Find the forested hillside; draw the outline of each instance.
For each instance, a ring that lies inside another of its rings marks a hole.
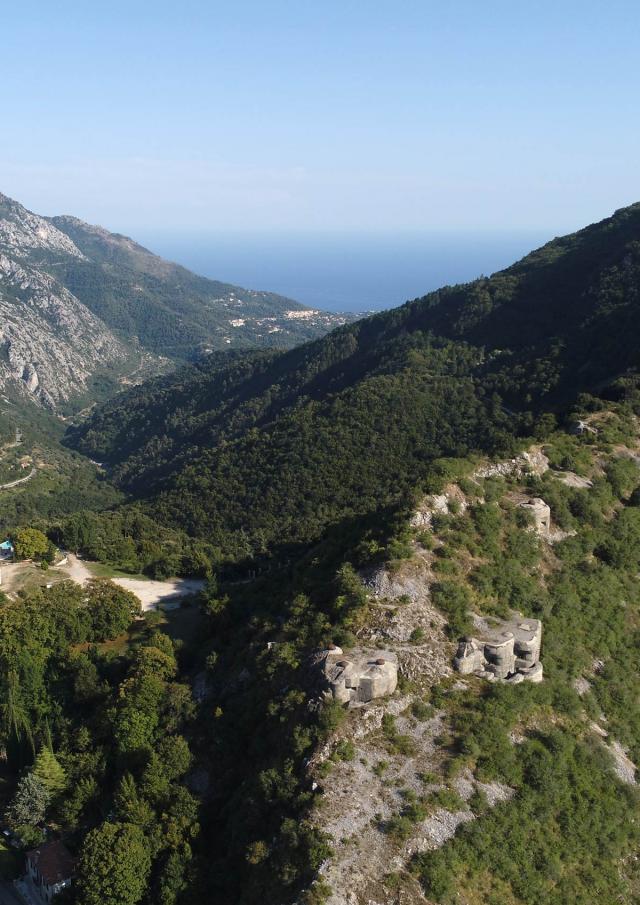
[[[353,317],[314,310],[272,293],[245,289],[204,278],[159,257],[128,238],[85,223],[73,217],[42,218],[0,192],[0,388],[21,403],[29,398],[46,408],[59,411],[78,410],[152,374],[164,373],[179,361],[194,360],[217,349],[287,348],[318,336]]]
[[[284,353],[235,351],[153,380],[100,407],[67,434],[70,444],[104,465],[83,488],[87,504],[75,507],[72,493],[42,496],[42,514],[16,495],[4,500],[5,529],[21,551],[27,538],[41,542],[29,567],[32,584],[0,600],[0,682],[6,703],[0,722],[2,800],[6,823],[24,847],[44,844],[43,830],[63,840],[76,860],[74,883],[64,894],[78,905],[291,905],[477,905],[481,902],[512,905],[635,905],[638,899],[638,666],[640,530],[640,399],[637,344],[640,208],[635,205],[580,233],[551,243],[500,274],[460,287],[447,288]],[[452,674],[457,638],[516,615],[542,621],[542,683],[490,681],[487,675]],[[398,663],[396,690],[349,707],[330,697],[320,665],[331,650],[342,656],[375,655],[374,664]],[[183,574],[207,579],[203,591],[172,609],[144,613],[121,585],[121,569],[161,579]],[[53,562],[56,546],[95,561],[92,574],[112,574],[111,581],[62,582]],[[533,497],[549,506],[549,524],[540,532],[526,508]]]
[[[85,261],[67,260],[61,279],[86,306],[116,330],[137,336],[143,347],[171,358],[192,359],[195,353],[211,349],[264,347],[285,348],[322,334],[345,320],[343,316],[312,310],[290,299],[269,292],[245,289],[197,275],[152,253],[129,238],[83,222],[73,216],[52,217],[50,222],[70,238],[85,256]]]
[[[552,242],[505,271],[464,286],[446,288],[398,308],[339,329],[323,339],[283,354],[240,357],[229,362],[213,360],[135,389],[97,411],[70,438],[82,452],[109,464],[116,483],[148,501],[148,507],[162,520],[208,536],[232,555],[251,554],[274,541],[309,541],[338,521],[394,504],[428,477],[429,463],[439,456],[464,456],[475,450],[508,452],[517,436],[544,428],[536,425],[544,412],[562,411],[582,392],[603,387],[634,371],[638,364],[637,329],[640,277],[640,204],[575,234]]]

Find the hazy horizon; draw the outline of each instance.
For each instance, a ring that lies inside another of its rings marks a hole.
[[[132,238],[204,275],[256,289],[268,289],[317,307],[358,310],[391,306],[443,284],[467,280],[506,266],[542,242],[602,219],[640,198],[640,120],[637,116],[637,61],[640,56],[637,8],[633,1],[540,0],[535,10],[503,0],[433,4],[410,0],[363,5],[356,0],[296,5],[283,0],[238,0],[233,4],[186,0],[179,6],[159,0],[153,4],[114,0],[108,5],[26,0],[4,12],[3,103],[4,140],[0,145],[0,189],[41,215],[71,214]]]
[[[69,213],[133,235],[159,228],[176,231],[450,231],[572,231],[640,198],[640,120],[637,115],[637,61],[640,56],[637,5],[630,0],[539,1],[534,8],[501,0],[436,4],[410,0],[363,5],[355,0],[317,4],[239,0],[233,4],[198,0],[88,4],[75,0],[24,0],[3,10],[3,141],[0,146],[0,188],[42,214]]]
[[[252,289],[272,291],[311,306],[334,311],[366,311],[392,307],[447,284],[465,282],[508,266],[535,248],[554,237],[550,231],[471,233],[299,233],[279,232],[242,234],[194,232],[172,233],[162,230],[139,232],[134,238],[152,251],[204,276]]]

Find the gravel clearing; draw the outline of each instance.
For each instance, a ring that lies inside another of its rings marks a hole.
[[[204,586],[204,581],[193,579],[177,579],[162,581],[122,578],[113,578],[113,582],[126,590],[131,591],[141,601],[143,612],[160,607],[167,609],[179,606],[181,598],[198,593]]]
[[[115,577],[112,581],[124,589],[132,592],[141,602],[143,611],[151,610],[160,606],[164,608],[172,608],[178,606],[181,598],[198,593],[204,586],[204,581],[196,579],[184,579],[180,578],[161,581],[146,579]],[[59,570],[65,573],[67,577],[79,584],[83,584],[87,581],[96,577],[88,565],[70,552],[67,556],[67,563]]]

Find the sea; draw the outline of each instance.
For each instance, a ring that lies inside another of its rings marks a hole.
[[[313,307],[333,311],[365,312],[393,307],[442,286],[465,282],[507,267],[554,236],[540,232],[425,234],[343,234],[184,232],[138,231],[136,238],[153,251],[202,275],[247,288],[272,291]]]

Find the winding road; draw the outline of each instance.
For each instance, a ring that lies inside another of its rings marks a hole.
[[[26,477],[20,478],[16,481],[11,481],[7,484],[0,484],[0,490],[9,490],[13,487],[17,487],[19,483],[20,484],[26,484],[34,476],[38,469],[34,466]]]
[[[34,466],[31,470],[31,472],[26,476],[8,483],[2,484],[0,486],[0,490],[10,489],[17,486],[27,482],[33,478],[37,472],[37,468]]]

